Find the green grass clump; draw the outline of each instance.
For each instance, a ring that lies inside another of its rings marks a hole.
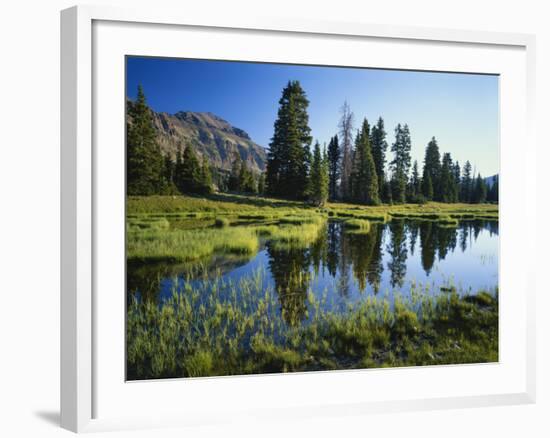
[[[362,209],[337,211],[334,213],[337,217],[346,218],[351,218],[369,220],[379,222],[386,222],[391,218],[386,212],[380,211],[371,211],[365,208]]]
[[[451,218],[464,220],[467,219],[472,219],[476,218],[476,215],[473,213],[452,213],[449,215]]]
[[[301,225],[306,224],[319,224],[323,222],[323,217],[318,215],[309,215],[307,216],[287,216],[279,219],[277,223],[282,224]]]
[[[442,213],[430,212],[426,212],[404,211],[392,211],[390,216],[397,218],[405,218],[431,220],[437,220],[442,217]]]
[[[173,230],[169,231],[159,230],[152,230],[128,233],[127,238],[127,259],[141,261],[159,261],[182,262],[196,260],[210,255],[215,252],[239,254],[253,254],[258,251],[259,244],[258,237],[253,230],[242,227],[240,228]]]
[[[435,221],[442,225],[453,226],[458,226],[458,219],[449,214],[441,212],[426,212],[404,211],[393,211],[390,213],[392,217],[402,219],[407,219],[424,220]]]
[[[385,213],[378,213],[374,212],[370,213],[367,212],[362,214],[358,216],[355,217],[368,220],[375,222],[382,222],[384,223],[390,220],[390,218],[389,214]]]
[[[273,215],[262,214],[256,213],[253,213],[249,214],[239,214],[238,217],[239,219],[250,220],[264,220],[271,219]]]
[[[458,219],[453,218],[449,216],[442,216],[437,219],[437,222],[442,225],[451,226],[457,226],[460,224],[459,223]]]
[[[369,221],[368,220],[360,219],[349,219],[344,222],[344,226],[345,228],[354,232],[368,233],[370,230],[371,225]]]
[[[162,217],[158,218],[152,217],[144,217],[142,218],[134,218],[127,221],[127,227],[128,231],[151,230],[165,230],[170,228],[170,222],[166,218]]]
[[[324,229],[325,221],[324,220],[314,223],[306,223],[302,225],[288,225],[276,226],[269,229],[269,239],[276,249],[283,249],[292,247],[296,248],[301,247],[305,247],[317,240],[320,234]],[[267,232],[266,228],[261,227],[261,231]]]

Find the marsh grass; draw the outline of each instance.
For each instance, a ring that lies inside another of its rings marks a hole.
[[[265,243],[276,249],[307,248],[325,231],[327,219],[342,221],[347,233],[368,233],[372,222],[388,222],[394,218],[433,221],[440,227],[456,227],[459,220],[479,219],[498,220],[498,205],[445,204],[361,206],[342,203],[329,203],[323,208],[315,208],[298,202],[234,195],[214,195],[208,198],[184,197],[129,197],[127,204],[127,260],[145,268],[157,262],[178,263],[199,279],[191,285],[175,277],[172,297],[160,304],[153,300],[130,299],[128,310],[127,339],[128,379],[202,376],[436,364],[490,362],[498,360],[498,294],[485,292],[463,296],[453,285],[443,292],[412,284],[409,298],[403,299],[398,294],[370,296],[343,312],[329,311],[322,298],[308,289],[305,314],[282,305],[280,292],[264,286],[265,272],[258,271],[235,284],[204,268],[203,262],[219,255],[242,260],[252,257]],[[296,321],[287,314],[301,315],[305,319]],[[288,283],[302,284],[304,279],[296,278]],[[285,294],[295,293],[291,288]]]
[[[316,241],[321,233],[324,232],[324,228],[326,224],[326,219],[318,217],[310,222],[306,221],[300,225],[295,225],[287,224],[260,226],[254,228],[258,235],[270,241],[275,249],[302,248],[307,246]]]
[[[253,254],[259,249],[259,238],[271,240],[280,247],[299,246],[313,242],[328,218],[343,221],[348,232],[369,233],[370,222],[389,222],[392,218],[436,221],[441,227],[456,227],[460,220],[477,219],[498,220],[498,206],[493,205],[447,204],[430,203],[421,205],[409,204],[395,206],[385,205],[369,207],[342,203],[330,203],[324,208],[315,208],[299,202],[233,195],[214,195],[208,198],[175,196],[129,197],[127,201],[127,252],[129,260],[182,262],[200,259],[215,252],[228,253]]]
[[[444,364],[493,362],[498,360],[498,293],[480,292],[474,295],[460,296],[454,289],[447,294],[434,295],[422,288],[413,287],[410,299],[371,296],[342,313],[325,310],[321,300],[310,291],[307,296],[308,319],[297,325],[290,325],[284,322],[277,293],[263,284],[265,273],[261,270],[235,284],[220,277],[206,278],[195,286],[175,283],[172,296],[161,305],[133,299],[128,308],[127,323],[127,371],[129,380],[172,377],[191,377],[280,372]]]
[[[142,217],[144,218],[134,219],[127,222],[127,227],[128,231],[151,230],[166,230],[170,228],[170,222],[164,217],[157,218],[155,217]]]
[[[330,216],[334,216],[342,218],[350,218],[361,219],[384,223],[390,220],[390,215],[385,212],[378,212],[374,211],[372,212],[361,210],[355,209],[357,210],[347,210],[335,211],[331,210],[329,213]]]
[[[260,246],[260,238],[268,239],[280,248],[287,247],[302,247],[316,241],[327,220],[322,216],[311,215],[302,217],[292,216],[280,220],[278,224],[231,226],[230,219],[226,217],[219,217],[214,220],[210,219],[206,226],[186,227],[181,225],[181,221],[174,222],[172,228],[166,218],[145,222],[160,225],[141,227],[142,220],[134,219],[128,220],[127,248],[127,257],[128,261],[157,262],[161,261],[174,262],[187,262],[207,257],[214,253],[225,254],[255,254]]]
[[[301,225],[308,224],[313,224],[320,225],[324,220],[324,216],[311,214],[310,215],[294,216],[288,216],[280,218],[278,221],[279,224]]]
[[[371,230],[371,225],[369,221],[364,219],[349,219],[345,221],[344,222],[344,226],[347,231],[349,231],[357,233],[367,233]]]
[[[253,230],[243,227],[236,228],[228,227],[229,228],[217,229],[169,230],[150,230],[127,233],[127,260],[152,261],[161,261],[180,262],[196,260],[207,256],[215,252],[241,254],[253,254],[258,250],[259,244],[258,239]]]

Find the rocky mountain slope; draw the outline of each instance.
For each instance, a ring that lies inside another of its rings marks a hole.
[[[206,155],[211,166],[218,169],[229,171],[238,152],[251,170],[258,173],[265,169],[266,158],[267,152],[265,148],[255,143],[244,130],[235,127],[215,114],[199,112],[181,111],[175,114],[153,112],[154,123],[157,133],[157,140],[164,154],[168,154],[174,161],[178,150],[188,145],[193,147],[197,155],[201,158]],[[128,108],[132,105],[132,101],[128,101]]]

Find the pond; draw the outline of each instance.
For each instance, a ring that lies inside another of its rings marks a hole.
[[[269,291],[274,294],[279,305],[279,312],[288,324],[305,323],[308,318],[308,295],[312,293],[325,311],[341,313],[370,296],[393,298],[397,294],[408,300],[415,291],[436,295],[457,291],[459,295],[474,294],[480,291],[495,291],[498,286],[498,260],[499,242],[497,221],[473,220],[459,222],[458,226],[449,227],[430,221],[394,219],[388,223],[372,223],[370,231],[363,234],[346,231],[342,222],[329,220],[314,242],[305,246],[281,246],[263,238],[257,252],[251,256],[216,254],[198,263],[178,264],[161,263],[152,265],[128,264],[128,298],[136,297],[140,300],[157,302],[160,306],[176,292],[183,293],[191,289],[205,290],[204,284],[216,277],[216,285],[225,284],[239,285],[243,280],[253,278],[262,284],[256,290]]]

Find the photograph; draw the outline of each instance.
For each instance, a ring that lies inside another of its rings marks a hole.
[[[403,70],[333,65],[312,65],[126,55],[125,78],[126,200],[125,210],[126,298],[126,381],[160,379],[493,363],[499,362],[499,74]]]

